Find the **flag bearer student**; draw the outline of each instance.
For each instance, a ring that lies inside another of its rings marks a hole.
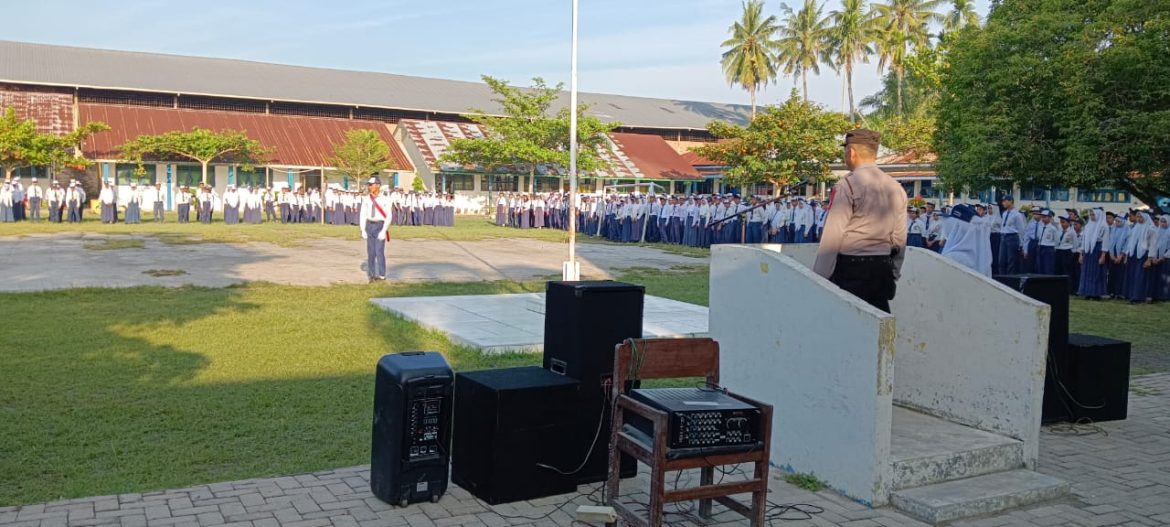
[[[1061,229],[1052,223],[1053,214],[1052,211],[1044,211],[1041,217],[1042,226],[1040,237],[1035,255],[1036,273],[1052,275],[1056,273],[1056,247],[1060,240],[1061,234]]]
[[[362,202],[360,213],[360,229],[362,237],[367,243],[367,273],[370,282],[386,280],[385,250],[388,236],[388,228],[392,220],[390,199],[381,195],[381,179],[375,175],[368,180],[369,195]]]
[[[906,250],[906,220],[907,196],[901,185],[877,167],[876,158],[881,135],[871,130],[859,129],[846,133],[844,159],[851,172],[842,178],[835,188],[824,232],[812,270],[880,310],[890,312],[889,301],[894,298]]]
[[[25,196],[28,202],[29,207],[27,217],[33,221],[39,223],[41,219],[40,207],[44,197],[44,190],[39,186],[37,177],[33,177],[28,188],[25,191]]]

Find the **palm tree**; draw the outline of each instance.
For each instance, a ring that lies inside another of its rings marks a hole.
[[[854,62],[858,60],[868,63],[870,55],[874,53],[871,43],[873,39],[873,18],[867,9],[865,0],[843,0],[841,9],[832,11],[829,15],[831,26],[829,30],[829,49],[833,59],[844,71],[848,93],[849,113],[851,121],[855,118],[856,113],[852,83]]]
[[[903,115],[902,91],[905,73],[905,60],[909,53],[909,46],[920,48],[930,45],[929,25],[933,22],[939,22],[942,18],[936,11],[942,0],[888,0],[883,4],[874,4],[873,8],[876,12],[878,35],[875,39],[881,58],[879,62],[879,70],[889,66],[897,77],[897,113]]]
[[[784,24],[781,28],[778,43],[779,53],[778,58],[785,74],[799,75],[802,79],[804,100],[809,101],[807,77],[809,71],[819,75],[821,61],[829,62],[827,35],[827,20],[822,18],[822,7],[817,5],[816,0],[805,0],[803,7],[795,13],[788,5],[782,3],[782,9],[785,14]]]
[[[979,25],[981,21],[979,16],[975,9],[973,0],[952,0],[953,9],[947,13],[943,22],[943,28],[947,33],[958,30],[970,25]]]
[[[762,13],[763,5],[762,0],[749,0],[743,4],[743,12],[740,21],[734,23],[729,29],[731,37],[722,43],[720,47],[729,48],[722,53],[721,63],[726,79],[730,85],[739,85],[749,92],[751,99],[751,113],[753,120],[756,113],[756,91],[775,79],[777,75],[775,60],[775,36],[779,29],[775,15],[764,17]]]

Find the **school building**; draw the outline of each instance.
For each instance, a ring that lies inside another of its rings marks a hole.
[[[358,184],[338,174],[328,160],[349,129],[375,130],[390,147],[394,167],[384,175],[393,186],[410,189],[418,177],[426,188],[484,198],[491,192],[568,189],[563,167],[540,166],[530,178],[528,169],[505,167],[492,170],[438,162],[452,139],[483,137],[484,130],[462,116],[471,108],[496,109],[486,84],[380,73],[304,67],[247,61],[0,41],[0,108],[13,107],[21,118],[34,118],[43,132],[66,133],[90,121],[103,121],[113,129],[96,135],[82,145],[83,156],[96,162],[82,173],[63,167],[23,167],[17,175],[79,179],[94,198],[101,180],[112,180],[120,187],[161,183],[166,190],[168,208],[179,185],[197,185],[203,177],[198,163],[172,159],[146,163],[146,176],[135,176],[135,165],[120,157],[119,146],[138,136],[195,128],[242,130],[271,150],[264,162],[251,169],[213,162],[206,181],[221,192],[227,185],[320,188],[333,182],[346,188]],[[622,123],[596,152],[610,167],[600,172],[581,174],[582,191],[601,191],[605,186],[654,183],[670,192],[712,193],[729,190],[722,182],[722,167],[691,152],[690,148],[714,140],[705,127],[715,119],[741,124],[748,122],[750,109],[741,105],[584,93],[579,100],[590,106],[589,113],[605,121]],[[1120,190],[1012,189],[1020,203],[1037,202],[1056,208],[1101,205],[1114,210],[1131,206],[1133,198]],[[892,158],[883,166],[903,183],[908,194],[944,202],[951,196],[938,193],[932,165],[906,163]],[[827,188],[822,184],[799,189],[808,196],[826,196]],[[738,191],[744,194],[771,194],[770,184]],[[991,189],[955,199],[990,200]],[[555,109],[567,106],[568,96],[563,93]]]
[[[206,181],[221,191],[228,185],[263,185],[318,188],[334,182],[345,187],[357,184],[335,172],[328,160],[349,129],[374,129],[390,147],[394,166],[386,175],[394,186],[410,189],[418,177],[427,189],[478,195],[500,190],[549,191],[567,187],[559,167],[540,167],[530,181],[528,170],[500,169],[487,173],[477,167],[455,166],[437,161],[453,138],[483,135],[478,126],[461,116],[473,108],[496,109],[486,84],[380,73],[305,67],[234,60],[0,41],[0,107],[14,107],[21,118],[34,118],[42,131],[65,133],[94,120],[112,127],[82,144],[82,155],[96,163],[81,174],[64,167],[24,167],[18,175],[80,179],[94,193],[100,180],[111,180],[122,186],[162,183],[170,195],[181,185],[199,184],[203,174],[198,163],[169,159],[147,164],[145,177],[134,176],[136,166],[120,156],[119,147],[136,136],[197,128],[242,130],[272,151],[264,163],[251,169],[214,162]],[[705,128],[713,118],[745,123],[750,110],[744,106],[587,93],[579,97],[600,120],[622,123],[597,153],[611,164],[605,171],[583,175],[582,189],[591,190],[612,184],[651,182],[678,192],[693,189],[705,178],[682,157],[691,146],[713,140]],[[566,93],[553,110],[567,105]]]

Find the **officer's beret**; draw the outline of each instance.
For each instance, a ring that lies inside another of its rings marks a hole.
[[[867,129],[858,128],[850,131],[846,133],[844,144],[841,146],[846,146],[852,144],[858,144],[869,145],[876,149],[880,144],[880,140],[881,136],[879,132]]]

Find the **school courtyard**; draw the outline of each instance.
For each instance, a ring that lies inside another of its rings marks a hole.
[[[486,355],[369,304],[369,298],[538,292],[546,278],[558,275],[565,248],[562,232],[501,230],[476,217],[460,217],[455,228],[398,227],[389,250],[390,283],[362,284],[362,244],[353,228],[189,225],[104,226],[89,222],[77,227],[22,225],[20,232],[0,238],[0,315],[5,368],[0,368],[0,527],[108,526],[422,526],[574,525],[571,510],[599,499],[595,486],[581,487],[577,494],[491,508],[453,485],[441,502],[396,509],[377,501],[368,491],[369,421],[375,360],[385,353],[422,349],[442,351],[457,370],[538,364],[538,355]],[[1072,330],[1133,340],[1134,356],[1129,419],[1092,426],[1044,428],[1038,470],[1071,482],[1073,492],[1065,499],[955,525],[1165,525],[1170,523],[1170,350],[1165,345],[1169,306],[1072,301]],[[594,243],[579,244],[584,276],[613,278],[646,285],[648,294],[704,306],[708,297],[708,254],[704,251],[678,252],[662,245]],[[775,470],[770,502],[794,507],[771,510],[771,525],[922,525],[890,508],[870,509],[799,478],[786,479]],[[672,525],[700,524],[684,506],[668,518]],[[645,501],[645,473],[626,499]],[[723,513],[713,523],[743,524]]]

